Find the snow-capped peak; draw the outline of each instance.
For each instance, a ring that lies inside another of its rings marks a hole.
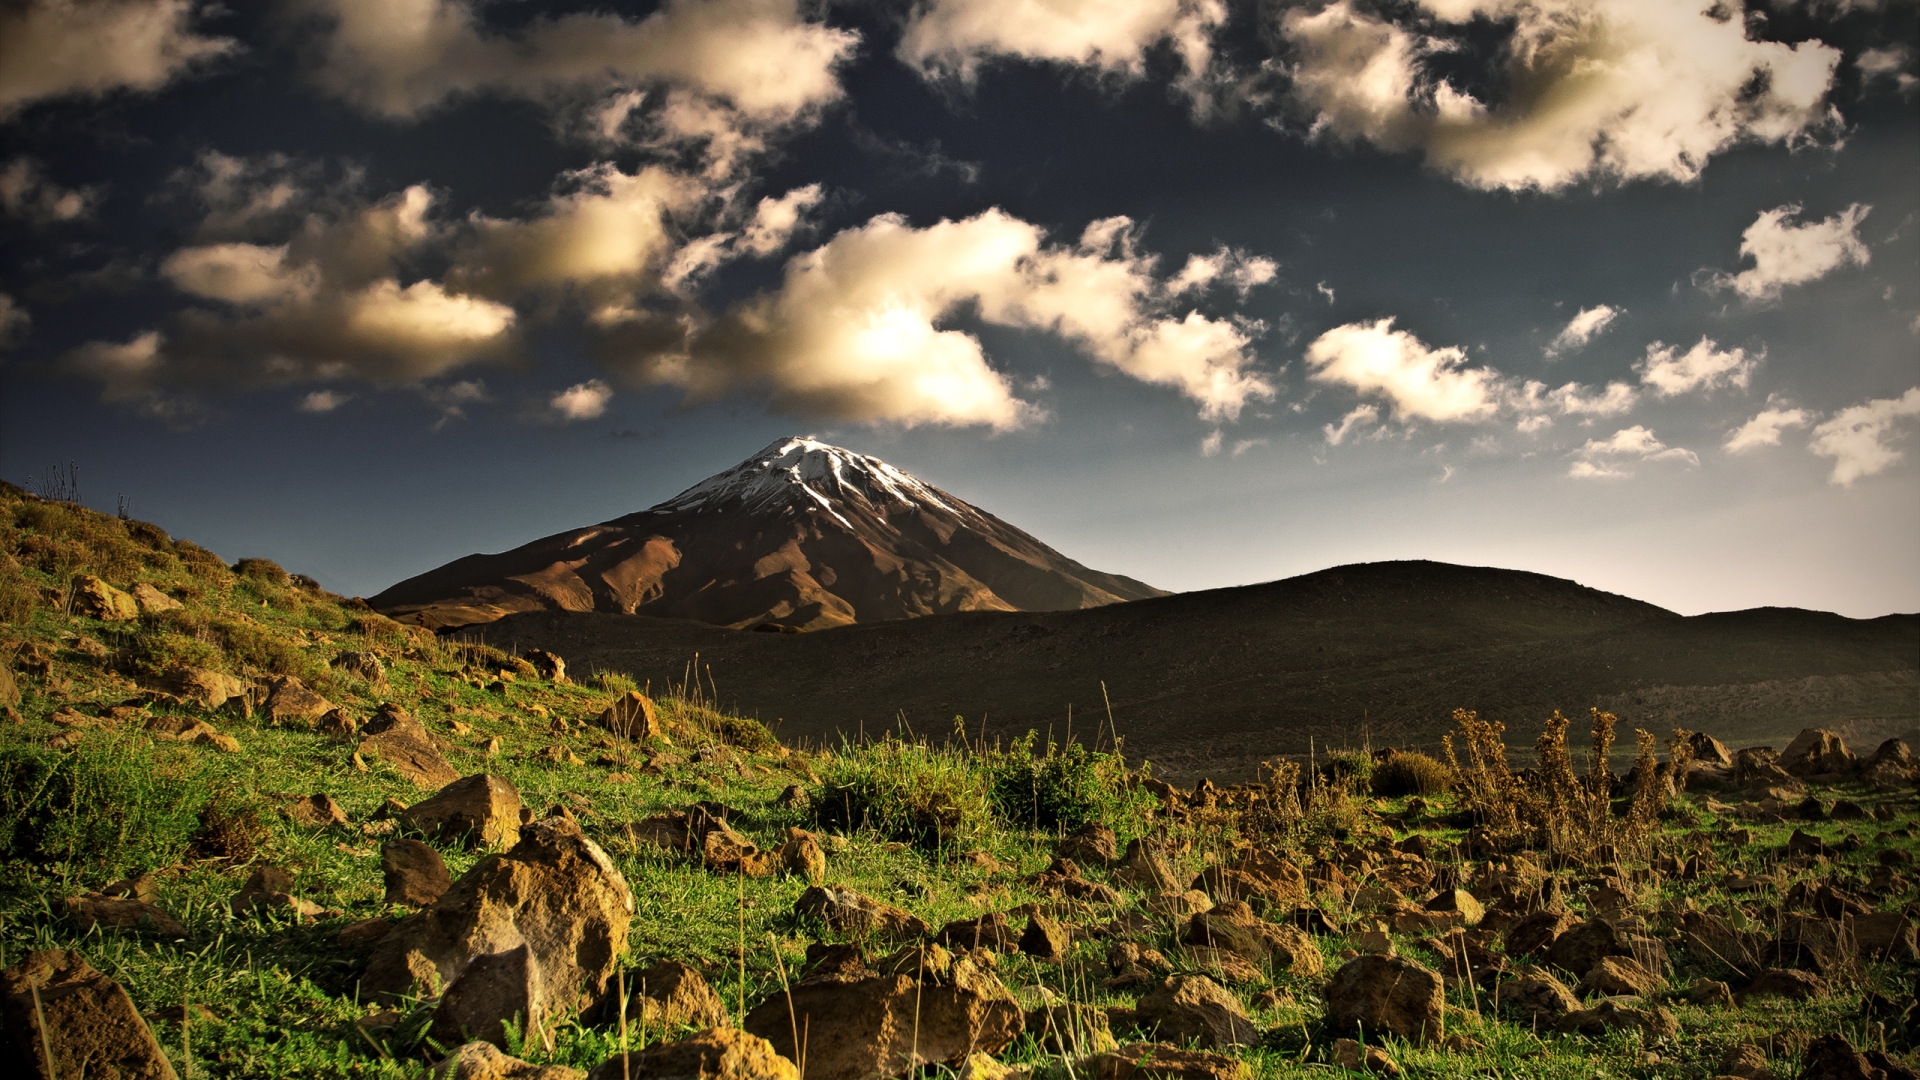
[[[739,501],[746,510],[775,512],[786,506],[818,507],[852,528],[836,508],[840,504],[859,502],[880,510],[885,503],[901,507],[932,506],[954,513],[966,513],[970,508],[880,459],[822,442],[808,436],[796,436],[776,441],[737,466],[713,476],[653,508],[654,513],[695,511]]]

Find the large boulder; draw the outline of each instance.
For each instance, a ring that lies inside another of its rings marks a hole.
[[[556,684],[566,684],[568,680],[566,674],[566,661],[558,655],[547,650],[533,649],[524,654],[524,659],[533,666],[535,673],[541,678]]]
[[[1734,764],[1734,758],[1728,747],[1717,739],[1703,732],[1693,732],[1688,734],[1687,741],[1694,762],[1717,767],[1731,769]]]
[[[407,780],[423,788],[438,789],[459,779],[459,773],[444,759],[428,731],[407,711],[391,703],[386,703],[360,728],[361,740],[359,751],[362,755],[375,755],[393,765]]]
[[[779,1054],[769,1041],[746,1032],[716,1026],[679,1041],[658,1044],[623,1055],[616,1055],[594,1068],[587,1080],[767,1080],[798,1080],[799,1074],[793,1061]],[[810,1063],[809,1074],[815,1072]]]
[[[7,1075],[48,1080],[93,1077],[99,1080],[177,1080],[173,1067],[124,989],[107,976],[91,967],[79,953],[68,950],[34,950],[0,973],[0,1011],[12,1036]]]
[[[360,984],[363,994],[391,999],[412,993],[432,994],[446,988],[431,1032],[445,1046],[478,1038],[498,1044],[504,1036],[499,1024],[520,1014],[526,1031],[537,1029],[602,997],[624,950],[634,905],[626,880],[603,851],[568,817],[556,816],[523,826],[519,842],[506,852],[483,858],[430,907],[405,919],[375,946]]]
[[[627,974],[624,985],[627,996],[626,1013],[630,1025],[655,1033],[672,1032],[685,1027],[714,1028],[731,1026],[731,1019],[724,1003],[697,969],[678,961],[666,960]],[[619,995],[620,983],[609,984],[607,992],[593,1012],[596,1021],[603,1024],[617,1023],[620,1015]]]
[[[386,903],[425,908],[437,902],[451,887],[450,874],[440,854],[425,842],[414,839],[397,839],[383,844],[381,856]]]
[[[1229,1050],[1237,1046],[1258,1044],[1259,1035],[1240,1002],[1229,992],[1204,975],[1184,975],[1166,979],[1140,1000],[1135,1012],[1135,1024],[1144,1031],[1152,1032],[1159,1040],[1181,1045],[1196,1044],[1204,1049]]]
[[[181,609],[185,606],[178,600],[168,595],[149,583],[141,582],[133,586],[130,593],[143,614],[153,615],[168,611]]]
[[[508,1056],[492,1044],[482,1041],[474,1041],[457,1047],[448,1057],[435,1066],[431,1076],[432,1080],[581,1080],[586,1075],[580,1070],[565,1066],[539,1066]]]
[[[74,577],[72,583],[72,610],[75,614],[108,622],[119,622],[135,620],[141,615],[139,605],[133,596],[92,575],[81,574]]]
[[[300,723],[309,725],[333,709],[333,704],[316,692],[306,687],[297,677],[281,676],[271,680],[265,709],[268,719],[276,723]]]
[[[400,816],[405,823],[436,839],[486,847],[509,847],[518,842],[523,806],[520,794],[512,783],[503,777],[487,774],[476,774],[453,781],[431,797],[403,811]]]
[[[1191,888],[1202,891],[1216,901],[1249,899],[1256,896],[1283,910],[1290,910],[1307,902],[1307,885],[1304,873],[1291,862],[1256,848],[1248,848],[1236,862],[1228,866],[1210,867],[1193,881]]]
[[[635,741],[640,741],[657,737],[662,733],[653,701],[638,691],[628,691],[595,719],[596,725],[619,737]]]
[[[781,1056],[794,1061],[796,1034],[804,1040],[806,1075],[817,1080],[857,1080],[875,1075],[897,1076],[934,1063],[957,1067],[975,1052],[992,1055],[1011,1045],[1024,1029],[1024,1014],[1015,999],[991,972],[964,955],[956,958],[937,946],[908,949],[876,965],[877,972],[826,973],[801,980],[788,993],[776,994],[747,1014],[744,1030],[767,1040]]]
[[[248,692],[248,683],[231,675],[206,669],[174,666],[149,681],[149,685],[167,694],[209,709],[216,709],[235,699],[244,700]]]
[[[1341,1034],[1357,1029],[1370,1035],[1387,1031],[1416,1043],[1436,1042],[1443,1038],[1444,985],[1440,976],[1418,962],[1402,957],[1366,953],[1349,961],[1336,971],[1324,989],[1327,1021]]]
[[[1839,735],[1826,729],[1811,728],[1803,730],[1781,754],[1779,764],[1789,774],[1799,777],[1853,772],[1857,765],[1857,760]]]

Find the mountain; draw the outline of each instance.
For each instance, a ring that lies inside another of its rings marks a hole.
[[[1013,526],[880,460],[803,436],[776,441],[756,455],[652,508],[597,525],[558,533],[503,553],[471,555],[399,583],[370,599],[377,611],[438,629],[486,623],[510,614],[537,611],[602,612],[664,616],[726,626],[806,630],[967,611],[1044,611],[1088,608],[1167,594],[1136,580],[1088,569]]]
[[[1175,779],[1247,777],[1266,756],[1363,743],[1437,748],[1457,706],[1507,724],[1509,745],[1527,748],[1554,709],[1567,713],[1583,733],[1589,706],[1619,715],[1625,748],[1637,726],[1664,736],[1676,725],[1747,743],[1789,739],[1803,726],[1826,726],[1868,746],[1920,726],[1920,615],[1854,620],[1828,613],[1772,608],[1685,617],[1640,601],[1531,572],[1409,561],[1343,566],[1277,582],[1182,594],[1087,610],[1043,613],[968,612],[795,636],[744,633],[672,620],[558,613],[516,615],[484,629],[488,641],[555,650],[575,669],[619,671],[658,687],[682,681],[695,653],[724,706],[761,718],[787,741],[828,741],[891,729],[901,717],[921,733],[944,736],[963,715],[972,734],[1017,735],[1031,727],[1065,736],[1069,706],[1079,738],[1118,729],[1130,749]]]

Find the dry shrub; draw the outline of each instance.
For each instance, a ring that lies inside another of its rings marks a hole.
[[[1447,789],[1453,781],[1452,771],[1442,762],[1426,753],[1391,751],[1389,757],[1374,768],[1371,777],[1371,789],[1373,794],[1380,797],[1392,797],[1416,795],[1435,795]]]
[[[291,584],[291,577],[282,567],[270,560],[261,558],[242,558],[235,563],[232,570],[238,577],[266,582],[273,585],[285,587]]]
[[[1361,800],[1355,798],[1353,778],[1336,779],[1323,768],[1308,773],[1295,761],[1279,760],[1262,763],[1259,768],[1265,795],[1237,808],[1231,824],[1241,836],[1283,850],[1296,850],[1350,837],[1362,827],[1364,818]]]

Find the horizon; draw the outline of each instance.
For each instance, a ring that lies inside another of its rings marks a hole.
[[[1257,584],[1352,564],[1423,560],[1542,573],[1686,614],[1787,606],[1864,618],[1920,612],[1920,479],[1910,450],[1920,419],[1920,8],[1749,3],[1743,20],[1601,0],[1200,5],[1128,0],[1118,22],[1058,10],[1037,25],[1011,0],[809,6],[785,0],[484,5],[465,0],[285,0],[245,10],[174,0],[114,50],[69,48],[95,32],[38,0],[0,18],[24,58],[0,71],[0,475],[27,489],[73,461],[87,506],[129,512],[226,557],[267,557],[342,594],[368,596],[450,560],[654,507],[792,430],[879,458],[1012,524],[1079,563],[1179,593]],[[1577,85],[1540,57],[1567,55],[1600,65]]]

